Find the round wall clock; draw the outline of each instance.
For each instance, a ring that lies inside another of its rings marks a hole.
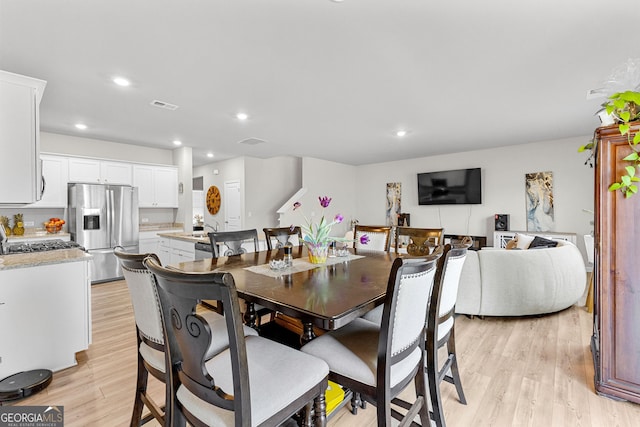
[[[213,215],[217,214],[220,208],[221,202],[221,195],[219,189],[215,186],[211,186],[208,190],[206,198],[206,205],[209,213]]]

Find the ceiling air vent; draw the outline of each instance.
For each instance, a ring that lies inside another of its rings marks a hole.
[[[261,139],[255,138],[248,138],[237,142],[240,144],[253,145],[257,145],[263,143],[267,142],[266,141]]]
[[[176,105],[165,102],[157,100],[153,100],[151,103],[152,106],[164,109],[171,110],[175,110],[179,107]]]

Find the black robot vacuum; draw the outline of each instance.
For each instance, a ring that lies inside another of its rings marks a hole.
[[[45,369],[37,369],[21,372],[7,377],[0,381],[0,403],[3,402],[17,400],[30,396],[46,388],[52,382],[52,371]]]

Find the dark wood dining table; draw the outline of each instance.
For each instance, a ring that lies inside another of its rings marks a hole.
[[[276,277],[255,272],[257,266],[263,266],[266,273],[270,261],[283,259],[284,254],[282,248],[269,251],[265,251],[179,263],[175,267],[187,272],[207,272],[211,271],[228,272],[233,276],[239,297],[248,302],[244,321],[255,328],[256,318],[254,304],[259,304],[267,308],[301,320],[303,327],[301,343],[305,343],[314,338],[313,326],[326,330],[338,329],[375,307],[383,303],[391,266],[396,256],[394,253],[349,249],[351,256],[330,258],[326,264],[318,264],[305,271],[292,272],[290,268],[277,271]],[[308,257],[306,248],[301,246],[293,248],[294,267],[302,265]]]

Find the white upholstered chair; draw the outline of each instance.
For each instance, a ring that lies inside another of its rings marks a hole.
[[[154,258],[147,258],[143,263],[155,274],[167,340],[172,393],[171,406],[171,426],[183,426],[187,423],[196,426],[276,426],[285,422],[293,415],[304,409],[305,416],[304,425],[311,425],[312,412],[316,425],[323,427],[326,423],[325,391],[327,386],[328,365],[320,359],[258,336],[243,337],[239,305],[235,284],[231,274],[217,272],[189,273],[163,268]],[[229,347],[211,358],[207,358],[207,347],[215,340],[207,321],[195,312],[195,307],[203,299],[221,301],[225,309],[226,333]]]
[[[145,267],[142,262],[147,257],[154,258],[159,265],[159,260],[155,254],[139,254],[126,252],[120,247],[116,247],[114,252],[120,263],[132,302],[137,333],[137,377],[133,411],[130,426],[139,426],[155,418],[161,424],[165,423],[165,405],[156,403],[147,393],[147,382],[149,373],[167,385],[165,392],[165,399],[169,399],[171,391],[169,390],[165,362],[165,345],[160,307],[153,276]],[[224,317],[214,312],[203,309],[202,316],[206,319],[215,335],[220,337],[209,348],[207,354],[211,357],[223,350],[228,344],[221,332],[226,331]],[[258,335],[252,328],[244,327],[244,334]],[[149,415],[141,416],[145,405],[150,411]]]
[[[379,324],[360,318],[337,330],[328,332],[304,345],[301,351],[321,358],[328,363],[330,370],[329,378],[359,394],[365,400],[376,406],[378,426],[391,426],[391,417],[402,418],[402,414],[392,407],[392,403],[405,407],[406,403],[396,398],[412,381],[415,385],[416,401],[409,405],[409,421],[419,414],[422,426],[430,424],[425,378],[425,326],[429,297],[435,276],[437,256],[428,261],[423,258],[410,260],[398,258],[394,261],[389,277],[382,318]]]
[[[444,380],[455,385],[460,402],[466,404],[458,367],[458,361],[455,346],[455,308],[461,275],[467,252],[467,247],[452,248],[447,244],[443,251],[443,256],[438,263],[438,269],[430,300],[429,311],[427,316],[426,353],[426,371],[433,414],[436,426],[444,426],[445,422],[440,389],[440,383]],[[438,348],[447,347],[447,358],[442,362],[438,360]]]
[[[374,251],[389,251],[390,247],[391,226],[369,226],[356,224],[354,228],[354,243],[353,247],[356,249],[360,249]],[[361,238],[364,234],[368,237],[368,243],[364,244],[361,242]]]

